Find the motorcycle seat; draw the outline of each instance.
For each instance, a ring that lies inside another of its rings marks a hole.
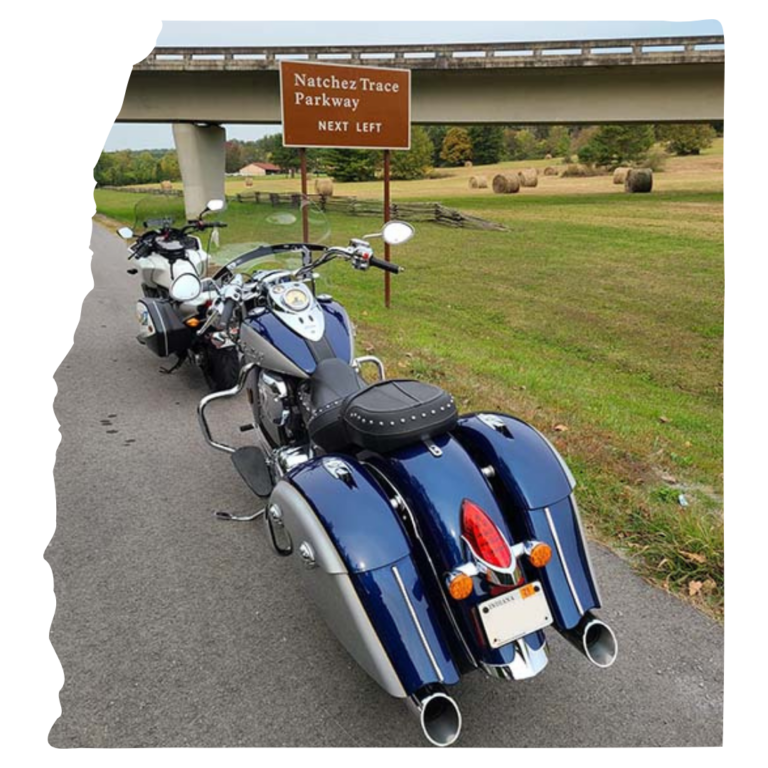
[[[458,416],[454,398],[439,387],[419,381],[406,379],[386,380],[367,385],[352,368],[341,360],[326,360],[319,364],[312,378],[312,396],[313,414],[308,423],[310,435],[314,442],[326,451],[331,452],[354,446],[382,453],[396,450],[421,440],[435,437],[448,431],[456,424]]]

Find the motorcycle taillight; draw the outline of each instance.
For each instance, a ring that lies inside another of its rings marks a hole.
[[[462,502],[461,517],[462,534],[477,555],[486,562],[501,568],[510,568],[512,560],[510,549],[496,525],[482,509],[470,500],[466,499]]]

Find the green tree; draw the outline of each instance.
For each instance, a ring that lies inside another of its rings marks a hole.
[[[504,150],[504,135],[502,126],[494,125],[478,125],[469,127],[468,134],[471,142],[473,162],[479,165],[488,165],[498,163],[502,158]]]
[[[432,167],[434,147],[426,130],[420,126],[413,126],[411,130],[411,149],[407,151],[396,151],[391,154],[391,178],[403,180],[424,178]]]
[[[94,178],[98,186],[111,185],[115,185],[114,179],[113,160],[111,153],[102,151],[94,169]]]
[[[447,165],[454,166],[461,165],[466,161],[471,160],[473,155],[471,140],[467,131],[462,128],[454,127],[447,131],[442,146],[440,155],[441,159],[445,161]]]
[[[444,164],[440,156],[445,137],[449,127],[445,125],[430,125],[425,127],[425,129],[433,145],[433,154],[432,165],[436,166]]]
[[[664,143],[667,150],[675,155],[698,155],[702,149],[709,147],[716,136],[716,131],[710,123],[690,123],[688,124],[672,124],[658,125],[656,133],[658,140]]]
[[[181,179],[181,175],[177,152],[175,151],[168,151],[161,159],[159,163],[159,174],[162,180],[176,181]]]
[[[299,170],[301,165],[300,154],[299,149],[291,147],[285,147],[281,144],[270,153],[270,162],[280,167],[284,171],[290,172],[292,174]]]
[[[379,151],[335,148],[326,151],[324,159],[328,172],[332,174],[335,180],[342,182],[351,181],[365,181],[374,179],[382,158]]]
[[[159,164],[151,152],[147,151],[143,151],[136,159],[134,167],[135,171],[136,183],[151,183],[159,180],[158,168]]]
[[[602,125],[587,144],[579,151],[579,159],[583,162],[609,168],[614,168],[620,165],[636,162],[646,155],[655,142],[655,134],[652,126],[643,124],[632,124],[628,125]]]
[[[555,157],[563,157],[569,154],[570,150],[571,138],[568,128],[563,125],[550,126],[545,142],[547,153]]]
[[[225,169],[226,173],[234,173],[238,171],[247,164],[244,160],[245,147],[243,143],[237,140],[230,140],[225,142]]]
[[[508,128],[503,133],[507,156],[513,160],[525,160],[543,157],[547,150],[546,149],[545,141],[538,139],[533,130],[527,128],[521,129]]]

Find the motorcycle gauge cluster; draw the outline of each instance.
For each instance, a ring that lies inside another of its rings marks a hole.
[[[293,312],[302,312],[310,307],[311,303],[311,296],[307,289],[300,284],[291,284],[286,286],[282,285],[275,286],[272,290],[272,296],[278,305]]]

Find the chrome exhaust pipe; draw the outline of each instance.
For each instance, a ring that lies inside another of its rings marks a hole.
[[[455,701],[441,686],[433,685],[424,688],[410,696],[407,700],[407,704],[410,710],[419,718],[424,735],[432,745],[442,747],[450,746],[457,740],[461,731],[462,719],[458,705]]]
[[[586,656],[589,661],[601,668],[609,668],[614,662],[617,655],[617,639],[611,628],[605,623],[594,616],[591,612],[587,611],[576,626],[569,630],[560,630],[561,635]]]

